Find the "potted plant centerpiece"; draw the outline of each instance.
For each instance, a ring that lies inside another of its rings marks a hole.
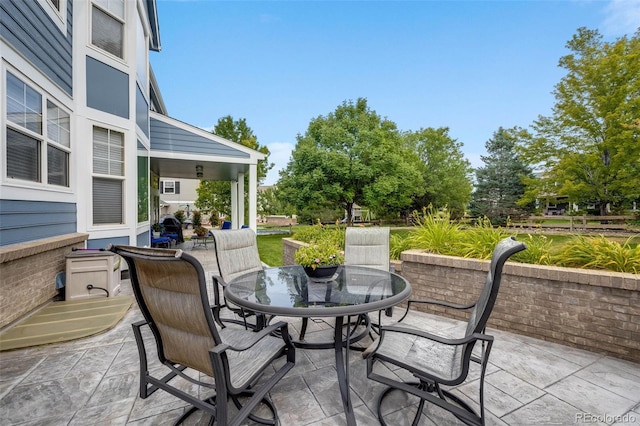
[[[321,240],[307,246],[301,247],[296,251],[294,257],[296,262],[304,267],[305,271],[310,278],[323,278],[333,276],[339,266],[344,263],[344,253],[340,247],[334,242],[329,240]]]

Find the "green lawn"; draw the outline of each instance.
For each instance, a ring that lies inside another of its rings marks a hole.
[[[276,234],[272,235],[257,235],[257,243],[261,261],[270,266],[281,266],[283,263],[283,246],[282,239],[291,236],[288,234]]]

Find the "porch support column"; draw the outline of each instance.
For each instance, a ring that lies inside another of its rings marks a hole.
[[[230,219],[232,223],[232,228],[237,228],[238,218],[238,210],[237,206],[238,196],[238,180],[236,179],[235,181],[231,181],[231,217]]]
[[[238,219],[237,223],[233,228],[238,229],[244,224],[245,210],[245,187],[244,189],[245,182],[245,173],[238,173],[237,197]]]
[[[249,210],[248,221],[247,225],[255,232],[257,232],[257,164],[251,164],[249,171],[249,186],[248,190],[249,202]]]

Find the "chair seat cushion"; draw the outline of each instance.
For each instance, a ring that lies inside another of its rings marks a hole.
[[[261,339],[252,347],[244,351],[240,352],[230,350],[226,352],[229,360],[231,383],[236,388],[245,386],[255,373],[259,371],[275,357],[276,357],[285,346],[282,338],[267,335]],[[231,326],[220,329],[220,336],[223,342],[234,347],[247,347],[256,337],[257,333]]]
[[[418,372],[439,380],[451,381],[459,378],[462,370],[462,356],[463,346],[455,346],[442,344],[419,336],[397,332],[385,331],[382,343],[376,351],[379,338],[370,345],[363,355],[365,356],[373,352],[378,355],[394,360],[385,359],[385,361],[406,368],[413,372]]]

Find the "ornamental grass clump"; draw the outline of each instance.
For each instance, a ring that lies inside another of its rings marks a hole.
[[[423,208],[422,215],[415,211],[413,214],[413,219],[415,226],[415,230],[407,237],[409,246],[425,250],[432,253],[446,255],[457,255],[458,245],[462,238],[462,230],[460,225],[452,221],[448,210],[444,209],[437,211],[430,207],[428,208]]]
[[[583,236],[577,236],[563,245],[562,250],[555,254],[553,258],[556,264],[568,267],[578,267],[594,269],[602,269],[620,272],[625,272],[637,274],[640,273],[640,245],[632,246],[630,238],[622,244],[608,239],[602,235],[588,238]]]

